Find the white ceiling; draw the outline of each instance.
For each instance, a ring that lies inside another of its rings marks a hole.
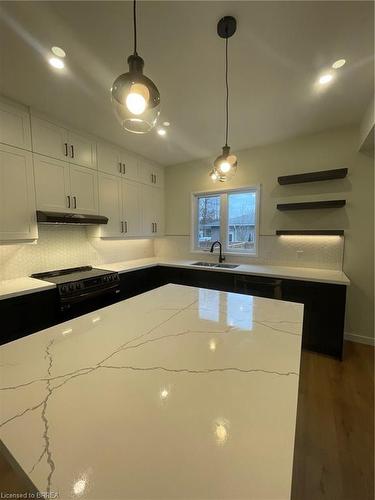
[[[254,2],[143,1],[138,4],[139,52],[145,61],[145,74],[154,80],[160,90],[162,102],[161,121],[167,120],[172,123],[166,138],[159,137],[154,130],[146,135],[139,136],[122,131],[112,112],[109,91],[113,81],[120,73],[127,71],[126,57],[132,52],[132,3],[126,2],[3,2],[0,29],[0,92],[34,107],[74,127],[91,132],[163,164],[172,164],[218,154],[223,143],[224,121],[224,43],[216,34],[216,21],[224,15],[234,15],[238,21],[238,31],[230,41],[230,145],[236,150],[359,121],[373,93],[373,2],[347,1]],[[315,85],[318,76],[338,58],[347,58],[347,65],[336,72],[336,81],[323,89]],[[66,71],[59,73],[45,62],[52,45],[61,46],[67,52]]]

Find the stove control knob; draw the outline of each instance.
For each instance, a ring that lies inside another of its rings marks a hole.
[[[73,283],[69,285],[69,289],[70,291],[74,291],[75,287],[75,286]]]

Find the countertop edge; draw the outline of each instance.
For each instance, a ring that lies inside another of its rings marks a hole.
[[[132,261],[127,261],[116,263],[100,264],[100,268],[112,271],[116,271],[120,274],[159,266],[164,267],[174,267],[199,270],[220,272],[234,274],[261,276],[276,278],[320,283],[325,284],[332,284],[346,286],[350,286],[350,281],[344,273],[340,271],[330,271],[333,272],[341,273],[345,277],[343,280],[303,275],[303,270],[306,269],[312,270],[313,268],[297,268],[302,270],[301,276],[292,275],[287,271],[283,272],[272,270],[273,265],[267,267],[272,268],[268,271],[252,269],[250,270],[243,268],[248,264],[238,264],[239,268],[235,269],[210,268],[202,266],[193,266],[192,263],[175,261],[160,260],[156,260],[149,262],[140,262],[131,264]],[[39,292],[55,288],[56,284],[40,280],[40,285],[36,286],[34,278],[24,277],[11,280],[4,280],[7,282],[22,280],[33,280],[33,285],[28,287],[26,282],[21,285],[13,284],[16,289],[2,292],[0,286],[0,301],[6,299],[15,297]],[[321,269],[316,271],[322,272]],[[264,268],[265,266],[259,266]]]

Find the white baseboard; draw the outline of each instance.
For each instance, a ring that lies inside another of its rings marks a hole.
[[[375,338],[348,333],[344,333],[344,339],[349,341],[370,345],[375,346]]]

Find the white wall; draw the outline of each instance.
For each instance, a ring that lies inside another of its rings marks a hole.
[[[347,296],[346,331],[356,335],[373,338],[374,332],[373,303],[374,291],[373,279],[374,269],[373,251],[374,247],[374,171],[371,159],[358,151],[359,127],[344,127],[279,143],[238,152],[239,164],[236,176],[225,185],[232,187],[261,184],[260,229],[261,238],[275,238],[275,229],[345,229],[345,244],[343,269],[352,281]],[[190,217],[190,192],[217,188],[207,176],[213,159],[206,159],[166,168],[166,229],[167,239],[156,244],[156,255],[189,253]],[[349,174],[345,179],[285,186],[278,185],[277,176],[329,169],[348,166]],[[275,207],[278,202],[289,202],[310,201],[343,198],[347,200],[346,208],[304,211],[280,212]],[[314,261],[312,254],[316,252],[324,257],[315,258],[317,267],[321,267],[320,261],[333,263],[331,247],[334,243],[308,245],[305,237],[300,237],[304,248],[309,248],[299,260],[299,265],[310,265]],[[266,263],[276,263],[272,256]]]
[[[0,245],[0,279],[11,279],[24,276],[29,276],[33,273],[86,265],[99,265],[107,263],[150,257],[154,256],[154,248],[153,241],[149,239],[121,240],[102,240],[98,238],[88,238],[84,226],[70,226],[39,226],[39,238],[36,243],[4,245]]]

